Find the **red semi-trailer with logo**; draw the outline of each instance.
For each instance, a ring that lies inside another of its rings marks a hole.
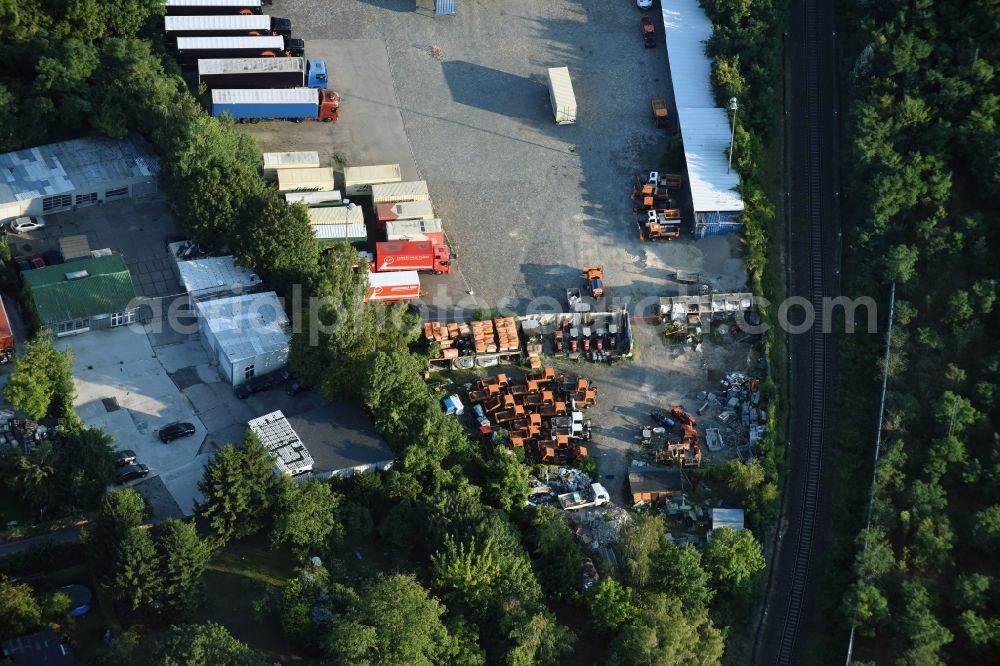
[[[451,268],[451,252],[446,244],[429,241],[388,241],[376,243],[375,261],[371,265],[371,272],[376,273],[398,271],[408,271],[431,272],[438,274],[449,273]]]
[[[0,298],[0,363],[6,363],[13,358],[15,347],[15,343],[12,330],[2,298]]]
[[[420,290],[419,275],[416,271],[401,271],[385,273],[369,273],[369,292],[365,298],[365,302],[398,302],[415,300],[426,294]]]

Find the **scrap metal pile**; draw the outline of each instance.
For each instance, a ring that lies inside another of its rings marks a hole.
[[[721,379],[721,390],[704,393],[698,396],[705,401],[698,413],[704,413],[712,407],[722,410],[714,417],[728,432],[740,460],[747,460],[758,454],[758,443],[765,436],[768,416],[766,406],[762,402],[760,387],[760,379],[741,372],[732,372]],[[709,429],[706,433],[708,437],[710,450],[720,449],[726,444],[719,429]]]
[[[504,374],[478,380],[468,395],[477,413],[482,412],[495,431],[501,428],[507,430],[511,447],[524,449],[527,456],[536,462],[564,464],[587,455],[587,448],[581,444],[590,438],[589,420],[584,420],[580,411],[596,404],[597,388],[584,377],[570,380],[550,367],[530,371],[521,381],[512,381]]]
[[[674,465],[685,467],[699,467],[702,460],[702,438],[696,427],[696,420],[680,406],[674,406],[668,415],[652,411],[651,416],[658,425],[642,428],[642,444],[650,450],[652,458],[659,464]]]

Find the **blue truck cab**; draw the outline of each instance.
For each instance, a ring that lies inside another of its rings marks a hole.
[[[325,60],[307,60],[307,87],[327,90],[328,82],[327,66]]]

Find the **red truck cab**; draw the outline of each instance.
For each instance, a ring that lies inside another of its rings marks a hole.
[[[340,97],[338,92],[330,90],[320,90],[318,119],[325,122],[335,121],[339,119],[339,115]]]
[[[432,272],[436,274],[450,273],[451,265],[451,252],[446,244],[429,241],[387,241],[376,243],[375,261],[370,264],[370,271],[374,273],[394,271],[407,271]]]

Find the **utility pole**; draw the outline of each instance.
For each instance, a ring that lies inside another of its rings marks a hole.
[[[730,172],[731,168],[734,146],[736,122],[736,113],[738,108],[737,99],[736,97],[731,97],[729,101],[729,107],[732,112],[732,127],[731,144],[729,154],[729,160],[727,168],[727,174]]]

